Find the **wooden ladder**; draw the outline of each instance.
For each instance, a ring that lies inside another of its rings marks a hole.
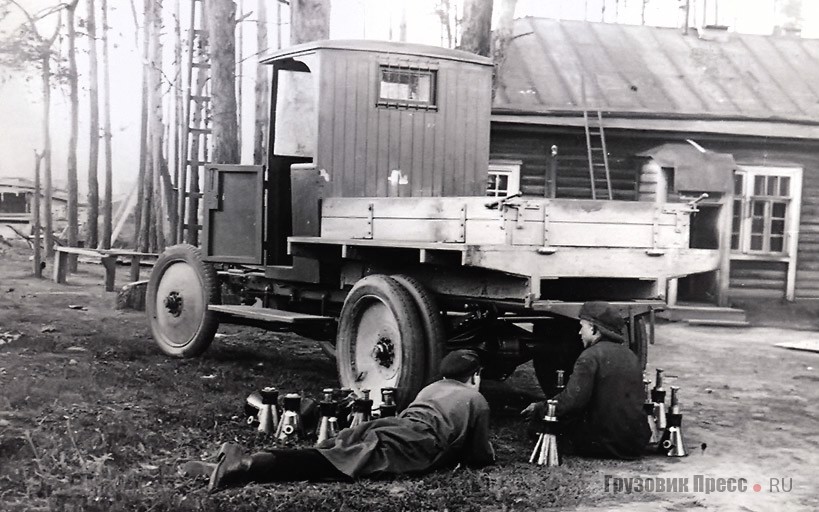
[[[185,113],[183,123],[184,136],[178,192],[178,209],[179,219],[177,239],[195,246],[199,244],[199,231],[201,227],[199,220],[199,205],[201,197],[200,180],[204,166],[208,164],[209,141],[211,132],[210,125],[211,112],[210,69],[210,52],[206,27],[205,0],[191,0],[191,14],[188,34],[187,63],[187,87],[185,97]]]
[[[589,111],[584,108],[583,113],[587,152],[592,198],[597,200],[596,185],[596,180],[600,169],[604,169],[605,179],[609,200],[613,199],[607,149],[601,110],[595,111],[594,119],[590,116]]]

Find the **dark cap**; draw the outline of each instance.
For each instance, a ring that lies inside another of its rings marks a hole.
[[[440,366],[440,372],[443,377],[451,379],[464,380],[479,370],[481,366],[479,356],[476,351],[472,350],[461,349],[448,353],[442,360]]]
[[[613,341],[621,342],[625,342],[626,338],[623,334],[625,323],[618,310],[607,302],[599,301],[590,301],[583,304],[580,309],[579,318],[590,322],[597,327],[602,334]]]

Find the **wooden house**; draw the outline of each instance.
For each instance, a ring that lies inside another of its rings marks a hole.
[[[728,32],[724,26],[692,29],[686,34],[680,29],[527,18],[516,20],[513,37],[500,70],[493,108],[489,173],[503,177],[508,192],[541,195],[552,193],[556,197],[591,197],[587,129],[594,135],[602,123],[614,200],[635,201],[698,200],[699,211],[691,221],[691,247],[719,248],[722,256],[719,270],[669,282],[667,301],[728,302],[733,298],[806,299],[819,297],[819,41],[789,36],[746,35]]]
[[[15,238],[19,235],[14,231],[28,235],[32,233],[33,225],[34,183],[30,180],[23,178],[0,178],[0,235],[9,238]],[[66,225],[67,213],[67,194],[61,190],[56,190],[53,195],[52,209],[56,227],[60,229]],[[44,208],[44,201],[40,201]]]

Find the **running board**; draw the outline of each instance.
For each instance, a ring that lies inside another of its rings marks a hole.
[[[314,315],[283,310],[242,305],[209,305],[208,310],[218,313],[220,321],[227,323],[235,323],[246,324],[248,320],[255,324],[288,324],[296,326],[309,326],[325,325],[336,320],[332,317]]]

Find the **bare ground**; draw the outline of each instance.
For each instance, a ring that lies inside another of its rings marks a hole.
[[[0,264],[0,510],[314,510],[535,510],[549,508],[598,510],[819,510],[819,491],[814,481],[819,463],[819,354],[788,351],[771,345],[787,339],[816,338],[817,332],[776,327],[733,329],[660,325],[649,358],[649,371],[658,366],[667,369],[668,384],[680,385],[688,457],[677,460],[655,455],[636,462],[602,461],[567,457],[561,468],[534,468],[525,462],[531,447],[514,412],[522,403],[515,389],[537,390],[529,365],[520,368],[506,386],[486,386],[493,409],[493,439],[499,455],[498,465],[481,471],[441,472],[424,477],[340,484],[301,484],[259,485],[207,495],[204,481],[180,476],[176,468],[187,459],[212,458],[219,443],[233,439],[253,449],[268,448],[270,442],[247,427],[241,417],[242,401],[253,390],[266,385],[313,394],[335,382],[335,368],[312,342],[290,335],[226,326],[203,358],[173,361],[162,355],[151,340],[144,313],[113,310],[114,294],[103,292],[101,268],[84,264],[65,286],[31,277],[25,248],[3,249]],[[605,487],[606,475],[633,478],[688,477],[689,492],[613,492]],[[694,476],[747,479],[746,492],[693,492]],[[807,329],[816,324],[802,314],[799,321],[786,318],[788,323]],[[775,479],[790,492],[771,492],[771,479]],[[782,324],[769,318],[768,325]]]

